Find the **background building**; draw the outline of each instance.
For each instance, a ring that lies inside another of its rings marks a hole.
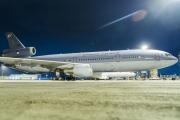
[[[20,79],[25,80],[36,80],[40,77],[37,77],[40,75],[34,74],[11,74],[9,77],[9,79],[14,80],[22,80]]]

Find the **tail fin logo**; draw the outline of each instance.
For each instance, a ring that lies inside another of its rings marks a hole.
[[[17,50],[16,53],[19,54],[20,52],[20,50]]]
[[[12,37],[12,33],[10,34],[8,34],[7,37],[8,38]]]

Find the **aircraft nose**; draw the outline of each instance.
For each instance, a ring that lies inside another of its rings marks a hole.
[[[165,63],[163,65],[167,67],[171,66],[177,63],[178,61],[178,59],[176,57],[172,56],[171,57],[167,57],[169,58],[165,60],[167,61],[162,63]]]
[[[174,64],[178,62],[178,59],[176,57],[172,56],[171,60],[172,60]]]

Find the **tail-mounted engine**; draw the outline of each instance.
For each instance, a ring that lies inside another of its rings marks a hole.
[[[4,57],[8,57],[23,58],[32,56],[36,54],[36,49],[33,47],[28,47],[26,48],[15,49],[13,50],[11,49],[3,50],[3,52],[2,56]]]

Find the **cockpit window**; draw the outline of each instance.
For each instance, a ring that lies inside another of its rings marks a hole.
[[[171,54],[166,53],[163,55],[167,57],[171,56]]]

